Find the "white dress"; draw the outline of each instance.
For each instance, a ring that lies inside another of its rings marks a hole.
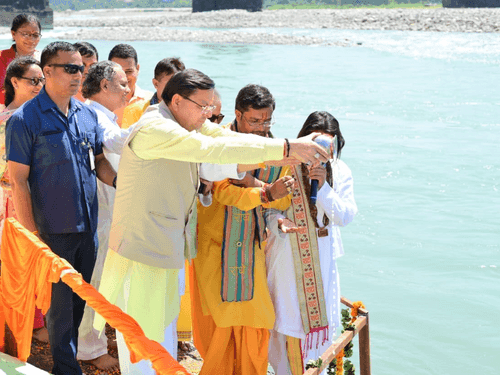
[[[349,224],[357,213],[357,208],[353,193],[353,183],[351,171],[343,161],[337,159],[336,166],[332,165],[334,185],[333,189],[326,181],[318,192],[317,201],[318,215],[317,219],[318,223],[322,223],[324,213],[329,219],[328,236],[318,238],[319,254],[325,301],[329,326],[329,336],[327,341],[324,345],[314,346],[309,350],[304,358],[304,365],[310,359],[317,359],[331,344],[340,324],[340,293],[339,280],[336,261],[344,252],[340,232],[340,227]],[[268,285],[275,309],[276,319],[274,329],[271,333],[269,349],[269,360],[277,375],[290,374],[286,350],[286,339],[284,335],[295,337],[304,340],[306,336],[302,323],[296,289],[292,250],[289,237],[278,230],[277,218],[284,217],[280,212],[270,211],[267,218],[270,232],[266,248],[266,260]]]

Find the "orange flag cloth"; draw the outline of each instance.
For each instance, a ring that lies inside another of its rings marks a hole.
[[[58,282],[60,277],[69,286],[112,326],[123,334],[131,355],[131,361],[135,363],[143,359],[150,360],[158,375],[181,375],[189,373],[157,342],[148,339],[136,321],[117,307],[111,304],[93,287],[82,279],[81,274],[77,273],[66,260],[60,258],[35,236],[23,227],[14,218],[10,218],[5,221],[4,232],[2,240],[2,269],[1,284],[2,294],[1,298],[4,309],[6,322],[12,330],[18,344],[19,359],[25,361],[29,355],[33,325],[35,294],[36,304],[45,314],[50,304],[51,282]]]
[[[2,239],[1,264],[1,277],[0,281],[2,294],[1,298],[6,322],[11,330],[16,340],[18,348],[18,356],[20,360],[26,361],[30,353],[32,333],[34,324],[35,300],[38,307],[45,314],[50,306],[52,282],[58,282],[61,270],[66,269],[74,269],[67,261],[58,257],[42,242],[13,218],[5,219]]]

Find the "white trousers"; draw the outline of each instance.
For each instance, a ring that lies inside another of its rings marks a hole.
[[[86,361],[95,359],[103,355],[108,353],[107,346],[107,337],[103,331],[102,334],[93,327],[95,312],[92,308],[86,305],[84,310],[84,314],[79,329],[77,359]],[[105,260],[107,253],[109,238],[110,221],[100,221],[97,231],[99,243],[96,260],[90,284],[98,290],[100,285]]]
[[[268,358],[269,362],[273,368],[276,375],[292,375],[290,367],[287,353],[286,340],[286,335],[276,332],[278,331],[270,330],[270,337],[268,353]]]
[[[119,361],[121,373],[123,375],[156,375],[156,373],[153,369],[151,362],[146,360],[143,360],[133,365],[130,360],[130,353],[126,345],[123,335],[117,331],[116,333],[119,356]],[[177,324],[178,316],[165,330],[165,339],[161,344],[177,361]]]
[[[108,353],[107,346],[107,338],[104,332],[100,336],[100,332],[93,328],[93,323],[95,314],[94,310],[87,306],[85,308],[83,319],[80,327],[80,331],[82,330],[82,326],[87,328],[86,333],[78,336],[78,348],[77,359],[87,361],[95,359],[103,355]]]
[[[269,362],[275,371],[275,375],[292,375],[289,363],[286,344],[286,335],[277,332],[273,330],[270,330],[270,339],[268,352]],[[329,348],[332,343],[327,341],[324,345],[320,344],[317,349],[314,347],[309,350],[304,360],[304,368],[309,360],[316,360]],[[326,369],[320,374],[322,375],[326,375]]]
[[[130,353],[126,345],[123,335],[118,331],[116,331],[117,343],[119,358],[120,370],[122,375],[156,375],[156,371],[154,371],[151,362],[148,360],[142,360],[134,364],[130,360]],[[178,315],[164,331],[164,340],[161,344],[172,356],[177,361],[177,327]],[[127,301],[130,288],[130,284],[125,284],[123,290],[117,295],[116,306],[120,307],[123,311],[127,313]]]

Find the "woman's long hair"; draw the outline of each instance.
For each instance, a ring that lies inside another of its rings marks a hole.
[[[345,141],[340,130],[339,124],[335,117],[326,111],[316,111],[309,115],[298,135],[299,138],[310,134],[314,132],[326,133],[332,136],[337,136],[338,149],[337,152],[338,157],[340,157],[341,151],[345,144]],[[308,202],[311,214],[316,228],[326,227],[329,223],[329,218],[324,214],[322,222],[322,227],[317,221],[317,206],[310,201],[310,191],[309,172],[306,165],[302,163],[301,167],[303,179],[303,184],[305,188],[307,197],[309,197]],[[333,188],[333,175],[332,168],[330,163],[326,163],[326,171],[327,173],[326,180]]]
[[[13,60],[7,68],[6,73],[4,84],[5,96],[5,104],[6,108],[9,104],[11,104],[15,97],[15,92],[14,87],[11,81],[14,76],[18,78],[23,77],[31,65],[36,65],[40,66],[38,61],[34,58],[30,56],[23,56]]]

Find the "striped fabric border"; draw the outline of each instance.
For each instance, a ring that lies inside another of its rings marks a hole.
[[[305,229],[294,235],[290,235],[290,240],[292,247],[297,285],[297,291],[304,330],[306,334],[327,331],[328,327],[328,321],[326,309],[319,257],[316,231],[306,199],[307,198],[303,184],[301,171],[297,168],[293,166],[292,171],[292,175],[296,181],[294,187],[291,207],[289,208],[288,213],[291,211],[291,219],[297,225]],[[306,340],[311,346],[312,342],[309,336]]]
[[[225,212],[224,229],[224,233],[222,245],[221,264],[222,271],[221,278],[221,297],[223,302],[235,302],[248,301],[253,298],[254,288],[254,270],[255,248],[255,240],[262,241],[265,228],[265,224],[261,205],[250,211],[243,211],[233,207],[226,206]],[[262,181],[269,183],[275,181],[279,176],[281,172],[281,168],[270,167],[263,170],[257,170],[255,176]]]

